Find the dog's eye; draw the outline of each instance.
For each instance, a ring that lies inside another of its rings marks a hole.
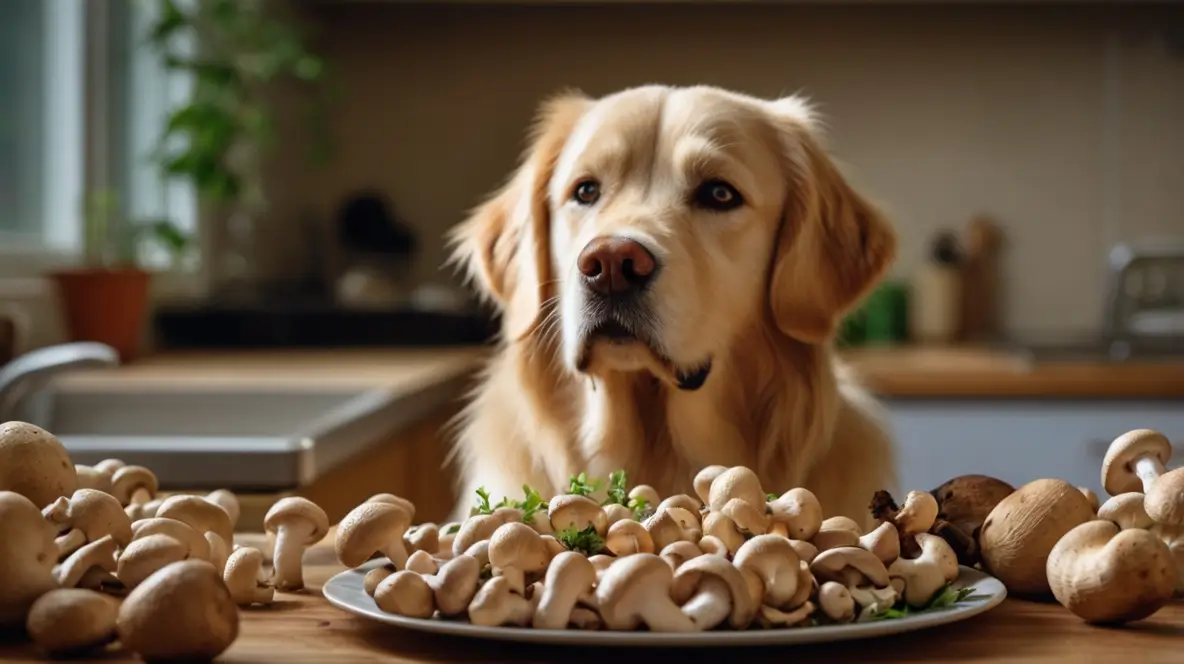
[[[573,199],[578,203],[582,205],[591,205],[596,203],[600,196],[600,184],[594,180],[586,180],[577,184],[573,193]]]
[[[743,204],[743,200],[739,192],[731,185],[721,180],[711,180],[701,184],[694,193],[694,203],[708,209],[719,211],[726,211],[734,209]]]

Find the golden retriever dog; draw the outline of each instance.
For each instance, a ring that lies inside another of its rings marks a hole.
[[[800,97],[766,100],[714,87],[646,85],[595,99],[576,92],[560,94],[543,104],[523,160],[513,176],[449,235],[454,259],[502,314],[499,343],[461,420],[450,462],[458,466],[460,499],[452,518],[465,517],[482,485],[494,497],[521,498],[524,483],[547,497],[566,492],[570,477],[581,472],[600,478],[623,468],[630,484],[649,483],[661,494],[694,493],[691,480],[708,464],[754,468],[768,493],[803,486],[816,493],[827,515],[845,515],[869,524],[868,505],[875,490],[896,488],[895,454],[878,406],[837,361],[831,343],[842,317],[876,284],[896,256],[896,235],[880,211],[851,187],[821,146],[816,117]]]

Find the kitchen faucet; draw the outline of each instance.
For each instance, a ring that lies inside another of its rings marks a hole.
[[[110,346],[96,342],[69,342],[45,347],[28,352],[0,367],[0,422],[18,419],[29,419],[25,413],[30,407],[27,403],[55,376],[77,369],[97,367],[111,367],[120,365],[118,352]]]

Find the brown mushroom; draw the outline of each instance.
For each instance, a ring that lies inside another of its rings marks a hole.
[[[71,588],[78,586],[86,573],[96,568],[108,573],[115,572],[117,568],[116,557],[118,546],[116,542],[109,534],[79,548],[55,568],[55,576],[60,587]]]
[[[532,619],[532,626],[537,629],[564,629],[571,621],[573,612],[578,602],[590,603],[594,602],[593,590],[597,579],[597,573],[591,562],[581,554],[573,551],[566,551],[555,556],[547,567],[540,598]]]
[[[0,422],[0,491],[11,491],[25,496],[40,509],[62,496],[69,496],[78,488],[78,481],[74,467],[65,448],[53,434],[37,426],[21,421]]]
[[[420,574],[407,570],[399,570],[386,577],[377,586],[373,594],[376,604],[382,611],[406,617],[424,619],[430,618],[435,612],[435,604],[432,590]]]
[[[373,597],[377,587],[382,581],[393,574],[398,571],[392,563],[387,563],[369,570],[363,577],[363,588],[365,593],[369,596]]]
[[[702,523],[702,535],[712,537],[721,541],[732,556],[746,540],[736,523],[729,517],[720,512],[712,511],[705,514]]]
[[[758,605],[740,568],[717,555],[703,555],[688,561],[675,571],[671,591],[672,598],[699,631],[714,629],[726,620],[732,628],[743,629],[752,622]]]
[[[673,542],[660,550],[659,557],[669,565],[672,571],[676,571],[681,565],[690,560],[704,554],[703,550],[696,544],[686,540]]]
[[[728,550],[727,546],[717,537],[709,535],[702,536],[698,543],[698,547],[703,554],[716,555],[726,558],[729,558],[731,554]]]
[[[442,616],[451,617],[462,613],[472,600],[480,584],[481,565],[476,558],[467,554],[462,554],[444,563],[436,574],[423,577],[433,592],[436,606]]]
[[[741,533],[747,536],[766,534],[769,524],[769,520],[764,506],[754,506],[740,499],[731,499],[718,511],[723,515],[731,519]]]
[[[218,489],[211,492],[205,496],[206,500],[220,507],[226,512],[230,519],[232,531],[239,519],[241,510],[238,499],[231,491],[224,489]]]
[[[154,473],[145,467],[134,465],[125,465],[114,472],[112,479],[112,495],[125,507],[133,504],[144,503],[155,498],[158,490],[158,481]]]
[[[608,525],[607,518],[601,506],[595,501],[585,496],[565,494],[552,498],[548,503],[548,515],[552,528],[557,532],[572,529],[581,531],[591,526],[598,535],[602,536],[606,533]]]
[[[875,529],[859,538],[859,546],[871,552],[886,565],[891,565],[901,554],[900,534],[894,524],[886,521],[882,523]]]
[[[728,469],[725,465],[711,465],[703,468],[696,474],[693,480],[693,488],[696,494],[703,505],[710,505],[710,494],[711,486],[716,478]],[[651,504],[656,505],[658,501],[656,490],[654,493],[655,497]]]
[[[439,529],[437,525],[432,523],[425,523],[409,527],[403,537],[407,552],[424,551],[430,554],[435,554],[439,547]]]
[[[1144,506],[1147,513],[1155,522],[1170,526],[1179,526],[1184,525],[1184,468],[1179,468],[1165,473],[1159,477],[1145,497]]]
[[[470,623],[479,626],[509,626],[526,627],[532,622],[539,596],[532,600],[514,592],[508,579],[504,577],[494,577],[480,587],[467,608]]]
[[[343,518],[338,526],[335,543],[335,552],[340,563],[350,568],[358,567],[375,554],[380,553],[386,556],[397,570],[405,569],[408,554],[404,540],[404,535],[410,524],[410,516],[401,506],[376,501],[363,503],[352,510]]]
[[[200,496],[181,494],[166,498],[157,511],[156,517],[174,519],[185,523],[202,533],[211,532],[217,535],[226,543],[233,543],[233,529],[229,516],[224,509]],[[285,498],[278,502],[277,505],[293,499]]]
[[[810,491],[804,488],[794,488],[784,493],[775,500],[768,502],[771,522],[784,528],[786,538],[807,541],[813,538],[821,527],[823,519],[822,507],[817,497]]]
[[[754,599],[757,603],[775,607],[785,607],[795,595],[798,589],[800,560],[787,539],[774,535],[759,535],[747,541],[735,554],[733,562],[737,568],[744,572]]]
[[[227,559],[223,573],[223,579],[235,603],[240,606],[247,606],[257,604],[270,604],[274,597],[274,590],[264,569],[264,557],[261,551],[252,547],[241,547],[232,552]]]
[[[693,515],[698,514],[702,507],[702,504],[694,498],[686,494],[676,494],[666,498],[657,504],[656,510],[658,510],[675,507],[680,508]]]
[[[439,561],[426,551],[422,550],[417,550],[410,555],[406,562],[405,569],[424,575],[431,575],[436,573],[439,568]]]
[[[226,584],[209,562],[200,560],[187,560],[168,564],[151,575],[125,598],[118,612],[117,625],[120,640],[125,649],[138,654],[145,660],[213,660],[230,647],[239,634],[239,612]]]
[[[819,529],[810,542],[819,552],[824,552],[835,548],[844,547],[858,546],[861,535],[861,528],[852,520],[845,517],[832,517],[823,521]]]
[[[511,522],[502,525],[494,532],[489,541],[488,558],[495,573],[506,578],[509,583],[511,591],[521,595],[525,593],[526,576],[544,572],[551,559],[551,553],[541,537],[532,527],[520,522]]]
[[[720,511],[730,500],[738,499],[752,506],[763,510],[766,504],[766,495],[761,487],[760,480],[754,471],[744,466],[735,466],[723,471],[712,480],[709,491],[709,499],[707,503],[712,511]]]
[[[282,591],[294,591],[304,588],[302,560],[304,550],[324,538],[329,529],[328,518],[323,509],[307,499],[299,497],[286,497],[276,502],[266,514],[264,524],[266,531],[276,535],[274,561],[276,589]],[[395,541],[401,546],[401,531]]]
[[[110,535],[121,548],[130,542],[132,535],[130,520],[117,500],[109,494],[93,489],[77,489],[70,498],[61,497],[43,509],[43,516],[63,534],[57,540],[60,556],[65,557],[83,545],[105,536]]]
[[[75,473],[77,477],[77,484],[78,488],[92,489],[109,493],[112,491],[112,486],[111,475],[103,472],[93,467],[79,464],[75,464]]]
[[[54,529],[43,517],[38,506],[23,494],[0,489],[0,524],[3,524],[4,533],[0,540],[0,629],[24,624],[27,612],[36,599],[56,586],[53,571],[58,558]]]
[[[461,555],[476,543],[488,539],[498,527],[507,522],[513,520],[513,514],[503,512],[495,514],[471,516],[462,523],[452,542],[452,552],[454,556]]]
[[[65,588],[52,590],[40,597],[31,607],[27,618],[26,629],[31,640],[44,652],[54,657],[70,657],[84,654],[102,647],[116,640],[117,605],[110,598],[91,590]]]
[[[1146,496],[1139,492],[1127,492],[1112,497],[1096,510],[1097,518],[1114,522],[1122,529],[1148,529],[1155,523],[1147,513],[1144,506]]]
[[[1083,487],[1079,486],[1078,489],[1087,500],[1091,507],[1096,512],[1100,507],[1100,502],[1098,497],[1094,491],[1087,487]]]
[[[674,507],[659,510],[645,520],[642,525],[651,538],[655,550],[660,551],[670,544],[677,541],[697,542],[702,537],[702,532],[697,526],[697,521],[685,509]]]
[[[931,491],[939,507],[937,518],[948,522],[970,537],[977,537],[977,532],[992,509],[1004,498],[1016,490],[1011,484],[987,475],[971,474],[954,477]]]
[[[636,503],[644,503],[648,508],[653,509],[661,502],[660,494],[651,486],[643,484],[634,486],[627,495],[631,502]]]
[[[170,518],[151,517],[131,523],[132,541],[154,534],[163,534],[179,541],[186,546],[189,552],[189,557],[212,561],[212,557],[209,540],[200,532],[192,526],[185,522]]]
[[[409,521],[414,521],[416,513],[416,509],[414,503],[407,499],[390,493],[378,493],[369,497],[365,502],[379,502],[394,505],[402,508],[408,515]]]
[[[671,597],[674,574],[669,565],[656,555],[639,553],[618,559],[604,571],[596,590],[596,604],[606,627],[611,630],[633,630],[643,623],[653,632],[690,632],[696,629],[694,622],[684,614]]]
[[[116,576],[127,589],[135,589],[150,576],[167,565],[185,560],[191,557],[191,552],[186,544],[165,534],[152,534],[133,540],[121,553],[117,562]]]
[[[609,526],[605,540],[605,547],[616,556],[623,556],[638,553],[655,553],[655,544],[650,534],[642,524],[630,518],[618,521]]]

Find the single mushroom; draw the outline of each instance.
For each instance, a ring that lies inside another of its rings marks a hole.
[[[1010,484],[994,477],[978,474],[956,476],[929,492],[937,501],[939,509],[937,518],[948,522],[961,531],[968,537],[976,538],[980,527],[992,509],[1004,498],[1014,492],[1015,488]]]
[[[708,494],[709,500],[705,503],[714,511],[720,511],[730,500],[738,499],[756,508],[763,510],[766,504],[766,495],[761,486],[760,480],[754,471],[744,466],[735,466],[725,470],[717,475],[711,482]]]
[[[938,503],[932,493],[914,490],[908,493],[902,506],[898,508],[890,496],[884,491],[877,492],[873,499],[872,514],[878,521],[894,523],[899,537],[900,555],[909,558],[914,557],[919,553],[914,549],[915,541],[911,535],[929,532],[936,522],[939,511]]]
[[[671,543],[659,551],[659,557],[669,565],[672,571],[676,571],[681,565],[690,560],[705,554],[697,544],[684,540]]]
[[[1144,506],[1149,517],[1157,523],[1172,526],[1184,525],[1184,468],[1179,468],[1162,474],[1145,495]]]
[[[999,502],[984,522],[979,533],[980,554],[984,570],[1001,581],[1010,593],[1022,598],[1041,599],[1049,596],[1050,590],[1045,568],[1049,552],[1064,535],[1079,524],[1095,519],[1096,515],[1085,498],[1073,485],[1058,479],[1040,479],[1025,484]]]
[[[817,533],[821,527],[823,516],[822,506],[815,494],[804,488],[794,488],[784,493],[778,498],[767,503],[771,522],[776,526],[780,526],[787,538],[805,541],[811,540]]]
[[[77,489],[70,498],[61,497],[43,509],[43,516],[63,534],[56,540],[60,557],[66,557],[83,545],[108,535],[112,537],[120,547],[126,546],[132,538],[131,522],[117,500],[109,494],[93,489]]]
[[[170,518],[151,517],[137,521],[131,524],[132,541],[154,534],[161,534],[166,535],[183,543],[189,549],[189,557],[205,560],[212,561],[212,555],[209,541],[197,529],[185,522]]]
[[[587,604],[594,602],[593,590],[597,580],[597,573],[591,562],[581,554],[573,551],[564,551],[553,558],[547,568],[543,582],[541,595],[532,620],[532,626],[537,629],[565,629],[571,621],[573,612],[579,602]]]
[[[451,617],[463,613],[475,595],[481,583],[480,579],[482,566],[474,556],[462,554],[444,563],[436,574],[423,577],[433,592],[436,606],[442,616]]]
[[[731,554],[722,540],[717,537],[710,535],[706,535],[701,537],[698,543],[698,548],[705,554],[721,556],[725,558],[729,558]]]
[[[408,570],[399,570],[388,576],[377,585],[373,595],[377,607],[385,612],[412,618],[427,619],[435,614],[435,602],[432,590],[421,574]]]
[[[812,615],[818,609],[813,602],[808,601],[791,611],[783,611],[767,605],[762,605],[759,610],[759,622],[766,627],[789,627],[802,623]]]
[[[1078,524],[1056,543],[1047,559],[1046,571],[1051,592],[1057,601],[1089,624],[1118,624],[1140,620],[1153,614],[1170,601],[1177,579],[1171,553],[1166,545],[1150,531],[1139,529],[1122,530],[1113,521],[1095,520]]]
[[[809,541],[820,553],[836,548],[858,546],[862,533],[858,524],[846,517],[832,517],[823,521],[817,533]]]
[[[238,522],[240,516],[241,510],[239,502],[235,494],[228,490],[224,489],[218,489],[211,492],[205,496],[206,500],[222,508],[228,515],[230,519],[232,530]]]
[[[605,547],[616,556],[623,556],[638,553],[655,553],[655,544],[648,530],[640,523],[630,518],[618,521],[609,526],[605,539]]]
[[[120,640],[125,649],[138,654],[146,661],[179,660],[214,660],[236,640],[239,633],[239,612],[226,584],[209,562],[200,560],[186,560],[169,564],[155,572],[126,597],[118,610],[117,627]]]
[[[818,583],[810,569],[810,564],[803,560],[800,560],[797,581],[797,589],[783,608],[796,608],[811,598],[815,596],[818,590]]]
[[[324,538],[329,529],[328,518],[323,509],[307,499],[300,497],[285,497],[274,504],[265,516],[264,525],[266,531],[276,535],[274,559],[276,589],[282,591],[294,591],[304,588],[302,560],[304,550]],[[402,548],[401,532],[394,538],[397,545]],[[342,535],[339,529],[338,541]]]
[[[833,581],[828,581],[821,585],[818,592],[818,604],[823,613],[830,619],[838,623],[844,623],[851,622],[855,617],[855,602],[846,586]]]
[[[607,518],[601,506],[595,501],[585,496],[566,494],[552,498],[548,503],[548,515],[552,528],[557,532],[572,529],[579,531],[586,530],[590,525],[598,535],[602,536],[606,533],[608,525]]]
[[[387,563],[369,570],[363,577],[363,588],[365,593],[369,596],[373,597],[377,587],[382,581],[393,574],[397,571],[393,564]]]
[[[811,565],[811,570],[819,583],[836,582],[844,586],[864,612],[873,614],[892,607],[897,601],[897,591],[891,587],[888,569],[874,554],[858,547],[840,547],[820,553]]]
[[[1112,521],[1124,530],[1136,528],[1141,529],[1148,529],[1155,523],[1147,513],[1145,507],[1145,495],[1139,492],[1129,492],[1115,495],[1109,499],[1096,510],[1097,519]]]
[[[26,623],[26,630],[32,642],[51,657],[70,657],[84,655],[107,645],[117,638],[116,625],[118,608],[113,600],[95,591],[75,588],[54,589],[41,596],[30,608]]]
[[[507,625],[521,627],[525,627],[531,624],[538,599],[532,600],[524,597],[514,591],[509,580],[504,577],[494,577],[481,586],[469,604],[468,613],[470,623],[477,626],[497,627]]]
[[[410,517],[404,509],[394,504],[374,501],[362,503],[349,512],[339,523],[335,541],[335,553],[340,563],[349,568],[358,568],[376,553],[380,553],[388,558],[397,570],[405,569],[408,555],[403,535],[409,527]]]
[[[261,551],[253,547],[241,547],[232,552],[226,562],[222,577],[235,603],[240,606],[248,606],[258,604],[266,605],[272,603],[274,596],[274,590],[264,569],[264,557]]]
[[[23,494],[0,489],[0,522],[3,526],[3,534],[0,538],[0,629],[23,625],[27,614],[34,601],[57,585],[53,571],[58,558],[54,528],[44,519],[38,506]]]
[[[164,499],[156,498],[143,503],[133,503],[124,507],[125,512],[133,523],[143,519],[155,517],[160,506],[164,501]]]
[[[417,550],[408,557],[405,565],[405,569],[425,575],[431,575],[436,573],[439,568],[439,564],[435,558],[425,550]],[[390,567],[394,568],[393,563]]]
[[[58,438],[46,430],[31,424],[19,421],[0,422],[0,491],[11,491],[25,496],[40,509],[62,496],[70,496],[78,487],[78,478],[67,451]]]
[[[653,632],[690,632],[696,629],[694,622],[684,614],[671,597],[674,574],[670,566],[657,555],[640,553],[618,559],[604,572],[596,589],[596,603],[606,627],[610,630],[634,631],[640,624],[644,624]]]
[[[74,465],[78,488],[92,489],[108,493],[112,492],[112,480],[111,475],[103,472],[93,467],[79,464]]]
[[[926,533],[913,535],[921,553],[916,559],[898,558],[888,567],[889,579],[903,579],[903,597],[908,605],[917,608],[926,606],[939,591],[958,577],[959,567],[956,554],[946,541],[939,536]]]
[[[704,537],[709,536],[717,539],[723,543],[730,555],[734,555],[737,550],[744,544],[746,538],[737,525],[731,518],[717,511],[710,511],[704,517],[702,523],[702,533]]]
[[[410,527],[403,537],[404,542],[407,552],[424,551],[430,554],[435,554],[439,547],[439,529],[437,525],[432,523],[425,523]]]
[[[414,503],[407,499],[390,493],[378,493],[367,498],[365,502],[377,502],[391,504],[403,508],[408,515],[409,520],[414,521],[416,510]]]
[[[617,503],[603,505],[603,509],[609,529],[615,523],[625,520],[634,520],[634,512],[627,506]],[[550,525],[549,520],[541,519],[549,528]],[[542,512],[535,512],[536,516],[542,514]]]
[[[477,542],[488,540],[496,529],[512,519],[512,514],[503,512],[498,514],[479,515],[470,517],[462,523],[452,542],[452,552],[454,556],[461,555]]]
[[[159,487],[157,477],[149,469],[136,465],[125,465],[114,472],[112,476],[112,495],[125,507],[135,504],[147,502],[155,498]]]
[[[172,563],[182,561],[191,558],[191,551],[185,543],[164,534],[152,534],[134,540],[120,553],[117,563],[116,576],[126,588],[133,590],[154,573]]]
[[[666,498],[657,504],[656,510],[664,509],[674,507],[680,508],[693,515],[697,515],[700,511],[702,507],[702,503],[694,498],[686,494],[676,494]]]
[[[156,518],[166,518],[181,521],[191,526],[200,533],[213,532],[228,545],[233,542],[233,527],[229,516],[225,510],[197,495],[180,494],[171,496],[163,501],[156,514]],[[285,498],[275,504],[279,505],[288,500],[304,500]]]
[[[86,573],[96,568],[108,573],[116,572],[117,568],[116,556],[119,546],[111,536],[107,535],[91,542],[79,548],[55,568],[55,576],[60,587],[67,588],[73,588],[78,586]]]
[[[732,628],[745,629],[753,620],[758,604],[750,593],[749,586],[741,569],[723,557],[715,555],[702,555],[686,562],[674,573],[671,597],[698,630],[703,631],[715,628],[726,620]]]
[[[490,540],[486,539],[474,544],[465,551],[464,555],[470,556],[477,560],[483,569],[489,565],[489,548]]]
[[[718,511],[723,515],[731,519],[741,533],[747,536],[766,534],[769,524],[769,520],[764,506],[754,506],[740,499],[731,499]]]
[[[695,476],[692,483],[694,491],[704,505],[709,505],[710,501],[710,494],[711,486],[715,479],[724,472],[728,470],[727,466],[719,465],[712,465],[702,468]],[[653,504],[657,503],[656,497]]]
[[[747,541],[736,553],[733,560],[734,565],[744,574],[753,598],[756,603],[778,608],[786,606],[798,591],[800,560],[787,539],[776,535],[759,535]]]
[[[1102,464],[1101,477],[1104,489],[1112,496],[1123,493],[1140,491],[1145,494],[1150,493],[1155,482],[1165,471],[1164,467],[1170,458],[1172,453],[1170,441],[1162,434],[1156,431],[1147,429],[1138,429],[1127,432],[1115,439],[1108,448]]]
[[[859,546],[872,553],[886,565],[891,565],[901,554],[901,538],[895,524],[886,521],[870,532],[860,537]]]
[[[660,551],[670,544],[679,541],[696,542],[702,537],[702,532],[693,516],[684,509],[674,507],[659,510],[645,520],[642,525],[649,535],[653,543],[654,550]]]
[[[520,522],[511,522],[502,525],[494,532],[489,541],[488,557],[495,574],[505,577],[509,583],[512,591],[521,595],[525,593],[527,575],[534,575],[545,571],[553,555],[539,534],[532,527]]]
[[[631,503],[638,504],[643,504],[650,509],[654,509],[661,501],[660,494],[650,485],[641,484],[633,487],[628,493],[628,497]]]

